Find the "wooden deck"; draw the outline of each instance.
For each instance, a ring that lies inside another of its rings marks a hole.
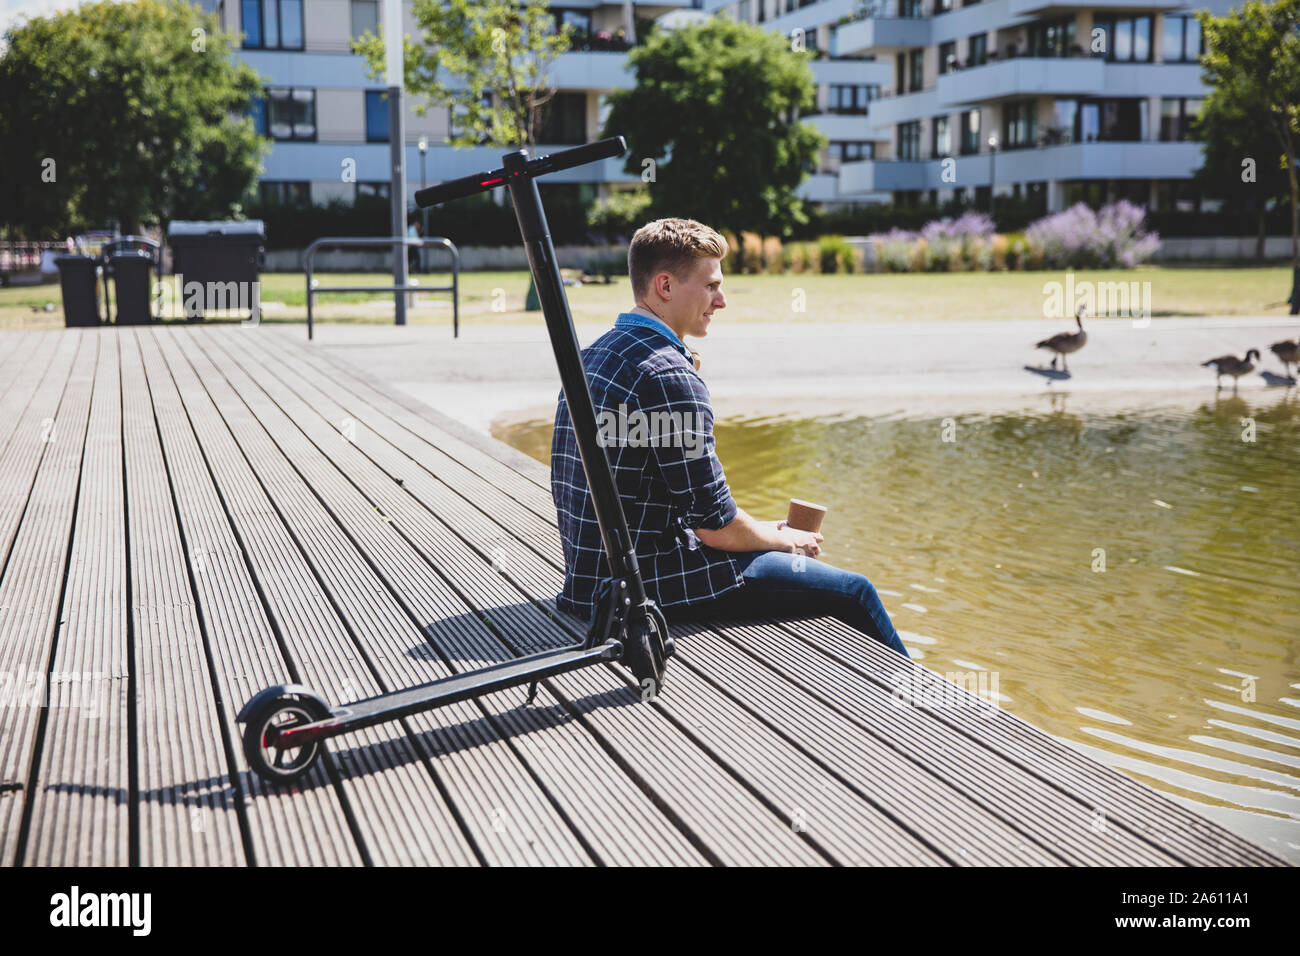
[[[584,624],[554,610],[564,566],[544,467],[433,412],[302,342],[299,330],[194,326],[0,333],[0,733],[0,862],[6,865],[536,864],[1283,865],[1278,857],[893,654],[833,619],[681,626],[663,695],[643,703],[627,670],[610,664],[546,681],[530,707],[521,688],[342,737],[298,790],[270,790],[247,771],[234,714],[253,693],[270,684],[300,680],[339,703],[578,639]],[[946,698],[901,702],[896,681],[902,675]]]

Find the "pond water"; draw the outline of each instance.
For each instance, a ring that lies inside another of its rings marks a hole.
[[[727,417],[716,423],[717,448],[738,504],[760,519],[783,517],[790,496],[827,504],[823,561],[864,573],[875,583],[912,656],[937,673],[989,670],[1004,709],[1179,800],[1300,864],[1300,429],[1300,399],[1290,394],[1194,399],[1126,410],[1074,411],[1063,395],[1022,411],[925,418],[905,414]],[[496,426],[493,434],[547,464],[552,421],[538,420]]]

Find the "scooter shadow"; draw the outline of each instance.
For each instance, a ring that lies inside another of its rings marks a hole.
[[[1059,370],[1053,369],[1047,366],[1033,366],[1026,364],[1024,370],[1040,376],[1051,381],[1056,381],[1069,380],[1072,376],[1068,370]]]

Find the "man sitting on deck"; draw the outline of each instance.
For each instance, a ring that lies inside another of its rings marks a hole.
[[[647,592],[671,621],[700,616],[836,616],[907,657],[906,651],[871,582],[865,576],[816,561],[822,535],[788,528],[784,521],[759,522],[737,507],[714,449],[712,400],[683,338],[706,335],[712,315],[724,306],[721,265],[728,244],[716,231],[694,220],[673,218],[649,222],[634,234],[627,259],[636,308],[619,315],[613,328],[581,352],[597,413],[598,437],[609,458]],[[556,604],[564,611],[590,620],[598,586],[611,573],[563,394],[557,408],[551,456],[551,483],[565,555],[565,584]]]

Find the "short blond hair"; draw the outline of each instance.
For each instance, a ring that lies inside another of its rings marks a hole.
[[[653,276],[665,270],[679,278],[685,276],[696,260],[704,258],[724,259],[728,250],[727,242],[717,231],[693,219],[664,218],[647,223],[637,230],[630,243],[628,253],[628,272],[634,295],[639,300],[648,292]]]

